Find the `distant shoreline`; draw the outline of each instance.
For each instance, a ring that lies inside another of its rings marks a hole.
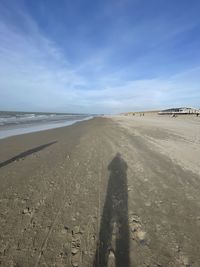
[[[42,114],[40,115],[47,114],[63,115],[89,115],[88,113],[78,113],[62,112],[47,112],[31,111],[14,111],[4,110],[0,110],[0,114],[4,114],[2,113],[7,114],[39,114],[37,115]]]
[[[12,117],[4,118],[0,117],[0,139],[2,139],[13,136],[30,133],[34,132],[38,132],[51,129],[69,126],[78,122],[91,119],[93,116],[68,115],[59,115],[55,115],[54,113],[53,117],[51,114],[47,116],[47,113],[44,114],[44,116],[37,113],[27,113],[23,114],[22,112],[22,116],[20,118]],[[27,118],[27,114],[33,115],[35,116],[28,117]]]

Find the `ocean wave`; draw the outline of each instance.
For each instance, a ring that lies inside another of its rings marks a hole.
[[[27,124],[43,123],[48,122],[61,122],[66,121],[83,119],[86,117],[88,117],[88,115],[65,114],[60,114],[50,113],[44,114],[46,113],[40,114],[42,113],[18,113],[10,112],[12,113],[6,112],[0,112],[0,126],[14,125]]]

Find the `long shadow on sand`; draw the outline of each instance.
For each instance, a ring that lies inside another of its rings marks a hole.
[[[26,157],[26,156],[30,156],[29,155],[39,151],[51,145],[52,145],[58,141],[53,141],[55,142],[52,142],[42,145],[26,151],[19,154],[12,158],[1,163],[0,164],[0,168],[1,168],[13,162]]]
[[[108,170],[110,171],[110,175],[108,183],[107,192],[101,221],[98,244],[93,265],[95,267],[103,267],[110,266],[110,261],[111,255],[115,267],[129,267],[129,235],[128,212],[128,204],[127,181],[127,173],[128,166],[119,153],[118,152],[108,166]]]

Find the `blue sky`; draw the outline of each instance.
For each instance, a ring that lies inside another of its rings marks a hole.
[[[200,0],[194,0],[54,0],[0,0],[0,110],[54,111],[62,112],[103,113],[116,113],[126,111],[156,109],[175,106],[189,106],[200,107]]]

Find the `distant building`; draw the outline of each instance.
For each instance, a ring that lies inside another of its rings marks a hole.
[[[200,114],[200,109],[193,108],[189,107],[182,107],[178,108],[172,108],[160,111],[160,112],[157,113],[160,115],[171,115],[175,114],[179,115],[178,114],[182,115],[186,114],[184,115],[189,114]]]

